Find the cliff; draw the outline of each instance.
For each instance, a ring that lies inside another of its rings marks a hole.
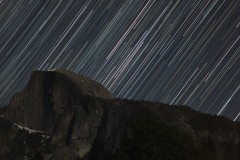
[[[0,111],[2,115],[0,119],[0,140],[1,144],[0,151],[0,159],[23,159],[56,160],[60,159],[69,160],[79,159],[86,160],[108,160],[106,159],[137,160],[159,159],[166,160],[177,159],[222,160],[229,159],[234,160],[238,160],[240,156],[240,130],[239,123],[235,123],[223,117],[218,117],[197,112],[185,106],[171,106],[159,103],[139,102],[115,99],[102,85],[86,77],[78,75],[68,71],[60,70],[53,71],[36,71],[32,73],[29,83],[23,91],[15,94],[12,99],[9,105]]]

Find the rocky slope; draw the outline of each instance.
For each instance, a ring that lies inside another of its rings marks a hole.
[[[223,160],[228,159],[235,160],[239,160],[240,154],[240,127],[239,123],[234,123],[223,117],[213,116],[197,112],[185,106],[171,106],[159,103],[139,102],[115,99],[102,85],[86,77],[78,75],[68,71],[59,70],[45,72],[41,71],[33,72],[30,80],[25,89],[14,96],[8,106],[0,110],[1,117],[0,120],[0,159],[23,159],[56,160],[60,159],[69,160],[79,159],[80,160],[105,160],[109,159],[134,160],[154,160],[159,159],[166,160],[176,159]]]

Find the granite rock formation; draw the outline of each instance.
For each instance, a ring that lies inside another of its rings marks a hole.
[[[165,160],[176,159],[223,160],[228,159],[235,160],[239,160],[240,154],[240,127],[239,123],[234,123],[223,117],[218,117],[197,112],[185,106],[171,106],[159,103],[131,101],[116,99],[100,84],[86,77],[78,75],[68,71],[60,70],[52,71],[36,71],[32,73],[29,83],[23,91],[15,94],[8,106],[0,110],[0,140],[1,144],[0,151],[0,159],[25,159],[56,160],[60,159],[69,160],[103,160],[112,159],[133,160],[161,159]]]

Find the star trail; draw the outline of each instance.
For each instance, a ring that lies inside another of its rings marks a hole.
[[[14,93],[23,89],[29,79],[31,72],[35,70],[49,70],[57,68],[67,69],[89,77],[101,83],[111,91],[116,97],[140,100],[147,100],[180,105],[187,105],[196,110],[207,113],[226,116],[233,120],[239,120],[240,108],[240,1],[236,0],[116,0],[40,0],[36,1],[30,0],[0,0],[0,106],[6,105]]]

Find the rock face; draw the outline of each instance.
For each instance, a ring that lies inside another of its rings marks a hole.
[[[45,148],[48,142],[50,137],[45,135],[43,132],[36,131],[20,126],[9,121],[5,119],[3,118],[5,117],[0,117],[0,159],[2,160],[6,159],[6,160],[10,159],[11,160],[35,159],[40,159],[41,155],[41,154]]]
[[[105,141],[109,143],[104,152],[112,152],[112,146],[119,142],[118,138],[111,139],[112,132],[121,132],[120,122],[126,121],[125,120],[123,111],[127,114],[127,107],[114,107],[106,103],[114,97],[102,85],[88,78],[74,74],[68,71],[58,70],[54,71],[45,72],[39,71],[33,72],[27,87],[21,92],[16,94],[11,100],[10,104],[3,111],[4,118],[19,125],[43,132],[47,136],[51,137],[47,145],[41,155],[42,158],[47,159],[91,159],[91,157],[99,154],[98,157],[102,157],[101,154],[103,154],[102,149],[103,148],[98,146]],[[90,152],[94,152],[94,154],[89,154]]]
[[[86,77],[80,76],[67,71],[57,70],[58,71],[45,72],[37,71],[32,73],[32,75],[28,85],[25,90],[15,95],[12,99],[9,105],[4,112],[4,117],[11,121],[23,126],[36,130],[42,131],[51,137],[49,146],[46,151],[50,150],[50,154],[46,153],[41,157],[48,157],[44,159],[63,159],[70,159],[83,158],[89,153],[98,134],[100,128],[104,125],[103,121],[107,118],[104,111],[107,106],[103,106],[97,98],[111,99],[112,95],[100,84]]]
[[[87,97],[99,97],[109,99],[113,96],[103,86],[96,82],[86,77],[81,76],[74,74],[70,72],[59,70],[55,70],[57,71],[45,72],[37,71],[32,73],[32,75],[28,85],[25,90],[21,92],[16,94],[11,100],[9,106],[8,106],[4,115],[11,120],[21,125],[38,130],[49,131],[53,126],[58,116],[67,113],[65,112],[71,110],[75,110],[76,106],[82,105]],[[84,105],[86,112],[88,108]]]
[[[86,77],[80,76],[68,71],[59,70],[45,72],[41,71],[33,72],[29,82],[25,89],[13,96],[9,105],[5,108],[0,110],[1,117],[0,118],[0,159],[12,159],[16,160],[21,159],[58,160],[58,159],[71,160],[97,160],[120,159],[124,160],[173,159],[226,160],[224,159],[239,160],[240,154],[240,127],[239,123],[234,123],[222,117],[218,117],[199,113],[185,106],[177,107],[158,103],[140,102],[122,100],[114,99],[112,95],[100,84]]]

